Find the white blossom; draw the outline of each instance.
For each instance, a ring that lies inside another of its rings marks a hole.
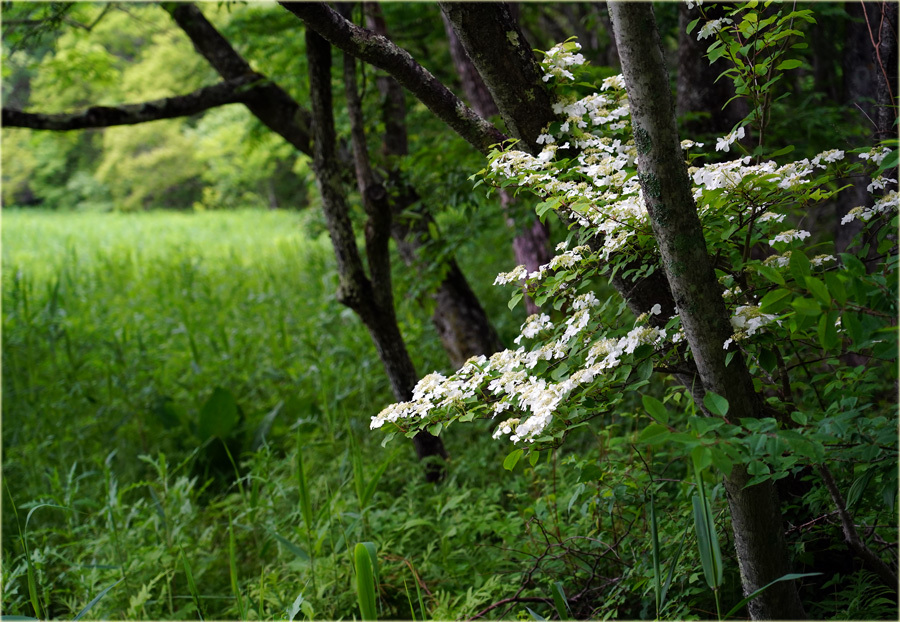
[[[811,236],[810,232],[803,230],[799,230],[791,229],[778,234],[775,238],[769,241],[770,246],[774,246],[774,244],[779,242],[786,243],[796,240],[802,240]]]
[[[718,32],[725,26],[734,22],[728,18],[719,19],[708,21],[701,29],[698,34],[698,40],[704,39]]]
[[[730,146],[737,140],[743,139],[745,136],[745,127],[740,127],[724,137],[717,139],[716,151],[730,152]]]

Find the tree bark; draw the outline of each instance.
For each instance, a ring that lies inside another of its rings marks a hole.
[[[553,101],[542,80],[542,72],[524,36],[504,3],[461,3],[441,2],[441,10],[451,25],[466,53],[487,87],[510,133],[521,140],[520,147],[534,154],[540,151],[537,138],[555,117],[552,107]],[[515,238],[513,248],[517,263],[525,266],[531,273],[550,261],[548,226],[534,218]],[[511,210],[516,202],[508,193],[501,193],[501,200],[506,210]],[[529,295],[526,299],[526,307],[530,315],[540,310]]]
[[[553,101],[542,80],[542,72],[521,30],[511,16],[505,3],[462,3],[440,2],[440,7],[488,89],[510,134],[522,140],[522,148],[533,153],[539,151],[536,141],[545,126],[555,119],[552,107]]]
[[[487,154],[493,145],[504,141],[507,137],[495,127],[467,106],[429,72],[416,62],[409,53],[384,37],[364,28],[356,26],[322,3],[297,3],[281,2],[282,6],[299,18],[311,29],[341,50],[354,56],[387,72],[412,93],[435,114],[481,153]]]
[[[219,106],[236,103],[245,103],[254,97],[257,89],[263,88],[266,80],[263,76],[250,72],[211,86],[204,87],[188,94],[133,104],[124,104],[117,106],[94,106],[78,112],[55,114],[32,113],[6,108],[2,109],[2,126],[58,131],[65,131],[137,124],[158,120],[194,115]]]
[[[482,117],[488,118],[499,113],[497,106],[474,64],[468,56],[446,14],[442,11],[441,16],[445,32],[447,36],[452,60],[457,73],[459,75],[463,92],[471,107]]]
[[[387,249],[391,213],[386,207],[385,197],[373,192],[367,202],[366,246],[372,279],[366,276],[358,250],[340,179],[341,167],[335,149],[336,140],[332,107],[330,45],[311,29],[306,29],[306,36],[314,139],[313,148],[314,169],[323,204],[323,210],[335,253],[339,277],[338,301],[355,311],[367,327],[389,379],[394,397],[399,401],[409,401],[418,378],[399,329],[393,307]],[[419,432],[413,440],[419,459],[437,456],[447,459],[447,454],[440,439],[426,432]],[[431,462],[425,467],[428,481],[438,481],[445,471],[441,465]],[[369,194],[368,186],[364,194]]]
[[[875,41],[874,50],[877,62],[876,73],[876,141],[897,137],[897,128],[895,124],[897,117],[897,93],[898,41],[897,37],[898,17],[898,6],[896,2],[881,2],[880,11],[876,11],[877,20],[869,20]]]
[[[729,418],[760,417],[761,403],[753,390],[751,378],[741,355],[737,352],[726,368],[723,344],[733,331],[711,265],[681,151],[675,120],[674,103],[668,89],[669,82],[652,8],[649,4],[616,2],[609,4],[630,105],[635,142],[639,153],[638,171],[654,234],[659,246],[664,268],[704,389],[724,396],[730,405]],[[745,594],[749,594],[789,572],[789,558],[783,535],[783,526],[773,484],[769,482],[747,487],[750,477],[743,465],[736,465],[726,481],[737,555]],[[805,614],[794,582],[779,582],[750,602],[748,608],[753,619],[804,619]]]

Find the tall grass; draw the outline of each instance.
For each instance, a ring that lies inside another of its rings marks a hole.
[[[557,472],[549,459],[509,474],[500,467],[508,446],[491,440],[486,423],[455,427],[444,439],[453,458],[448,479],[437,487],[425,483],[410,443],[399,440],[382,449],[382,436],[368,431],[368,419],[393,399],[373,346],[357,318],[334,300],[337,282],[329,243],[314,215],[279,212],[100,214],[5,211],[2,219],[3,471],[2,608],[4,614],[71,618],[89,609],[91,617],[107,619],[181,619],[202,614],[209,619],[358,618],[356,542],[377,544],[377,617],[465,618],[516,592],[527,578],[529,593],[547,600],[529,605],[543,616],[562,615],[561,602],[587,616],[600,593],[583,587],[592,572],[621,573],[623,566],[598,542],[636,520],[625,512],[635,486],[584,479],[585,464],[610,454],[618,423],[607,423],[600,438],[574,444],[584,454],[574,466]],[[496,271],[510,269],[509,233],[500,220],[489,227],[479,220],[459,259],[477,290],[508,340],[522,320],[505,313],[505,293],[489,289]],[[427,303],[407,294],[412,278],[399,267],[396,292],[401,327],[421,374],[448,366],[428,319]],[[564,511],[567,519],[557,536],[593,561],[589,565],[549,548],[542,524]],[[10,505],[23,517],[44,503],[69,509],[35,512],[21,538]],[[235,425],[211,425],[220,411]],[[221,430],[225,438],[204,438],[204,430]],[[640,564],[639,552],[629,551],[628,565]],[[516,614],[498,607],[491,615]]]

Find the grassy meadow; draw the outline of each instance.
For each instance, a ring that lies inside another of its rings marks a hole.
[[[558,475],[556,455],[511,474],[500,467],[509,447],[491,440],[485,425],[462,426],[444,436],[453,459],[448,479],[437,487],[425,483],[410,444],[397,439],[382,449],[382,435],[368,431],[368,419],[392,399],[369,336],[355,316],[335,302],[336,277],[330,245],[314,215],[294,212],[239,212],[108,214],[5,210],[3,217],[3,507],[2,608],[5,615],[98,619],[333,619],[358,617],[353,548],[358,541],[377,546],[379,618],[445,619],[469,616],[516,591],[528,571],[539,598],[547,595],[553,580],[583,572],[572,559],[551,556],[547,531],[560,543],[568,532],[587,536],[598,527],[598,505],[586,496],[575,469]],[[398,273],[398,314],[420,373],[448,367],[421,301],[402,291],[415,280]],[[461,261],[508,339],[520,320],[505,310],[505,292],[489,292],[493,274],[508,262],[508,232],[496,228],[493,257],[462,247]],[[560,477],[574,478],[563,500],[554,492]],[[491,615],[516,616],[524,606],[496,608]],[[532,610],[550,612],[549,598],[531,603]],[[226,442],[204,440],[215,425]],[[578,544],[590,560],[599,544]]]

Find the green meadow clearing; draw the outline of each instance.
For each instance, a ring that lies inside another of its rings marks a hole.
[[[557,455],[514,475],[499,468],[508,448],[490,438],[485,425],[463,426],[444,436],[453,459],[448,480],[437,487],[425,483],[411,445],[397,440],[382,448],[383,435],[369,432],[368,419],[391,400],[388,384],[364,327],[333,299],[337,281],[327,236],[311,214],[279,211],[113,214],[5,210],[3,217],[3,504],[3,613],[32,616],[35,604],[46,617],[73,618],[99,595],[87,618],[162,619],[271,619],[293,615],[332,619],[358,615],[352,551],[355,542],[375,542],[379,563],[379,612],[385,618],[454,618],[471,614],[513,592],[533,559],[549,550],[544,530],[584,537],[597,531],[597,502],[582,504],[578,470],[556,471]],[[398,275],[398,314],[420,373],[449,366],[427,319],[426,304],[401,290],[413,286]],[[503,269],[509,234],[496,227],[498,258],[477,254],[474,283],[491,283],[492,264]],[[508,339],[520,320],[506,311],[504,293],[478,292],[491,305]],[[533,580],[546,585],[563,574],[590,573],[550,556]],[[600,545],[587,540],[570,544],[591,559]],[[228,444],[204,440],[215,424]],[[564,476],[572,480],[559,501],[554,490]],[[614,499],[606,514],[618,521]]]

